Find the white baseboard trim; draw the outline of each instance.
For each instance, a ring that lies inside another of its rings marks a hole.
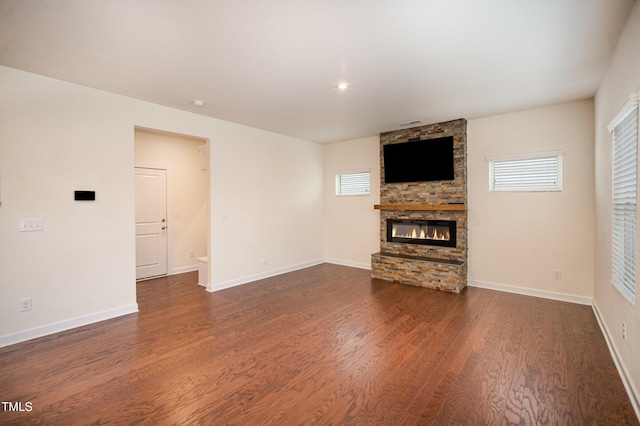
[[[368,270],[371,270],[371,264],[369,263],[366,264],[357,262],[347,261],[337,259],[327,258],[325,260],[326,264],[327,263],[351,267]]]
[[[273,270],[262,273],[236,279],[214,284],[210,283],[206,285],[206,291],[213,292],[229,288],[259,280],[306,268],[324,263],[325,263],[324,259],[321,259],[287,267]]]
[[[508,285],[488,282],[483,281],[469,280],[467,286],[488,289],[505,292],[543,298],[585,305],[592,305],[592,298],[588,297],[556,292],[545,290],[534,289]]]
[[[197,264],[195,265],[188,266],[177,268],[173,268],[170,275],[175,275],[189,272],[196,271],[198,270],[198,266]]]
[[[594,300],[592,306],[595,316],[603,334],[617,370],[621,378],[630,400],[638,420],[640,421],[640,394],[632,381],[631,376],[616,346],[611,334],[602,317],[599,308]]]
[[[6,335],[0,336],[0,347],[2,347],[18,343],[56,333],[110,319],[138,312],[138,305],[135,303],[130,305],[125,306],[84,316],[70,319]]]

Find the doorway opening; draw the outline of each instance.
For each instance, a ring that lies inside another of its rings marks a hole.
[[[208,257],[209,211],[209,194],[208,141],[202,138],[136,127],[135,132],[136,199],[136,279],[140,280],[165,275],[174,275],[198,270],[198,258]],[[165,173],[164,187],[166,194],[165,200],[161,194],[162,171]]]

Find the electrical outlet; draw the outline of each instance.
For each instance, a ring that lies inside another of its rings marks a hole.
[[[623,341],[626,341],[627,330],[626,329],[626,322],[623,321],[622,324],[622,335]]]
[[[266,265],[267,261],[266,256],[262,256],[261,260],[261,264],[264,265]]]
[[[194,257],[194,250],[190,250],[190,257]]]
[[[26,298],[24,298],[20,300],[20,310],[21,312],[30,311],[32,308],[32,298],[30,297]]]
[[[558,280],[562,279],[561,278],[561,271],[559,270],[553,270],[553,279]]]

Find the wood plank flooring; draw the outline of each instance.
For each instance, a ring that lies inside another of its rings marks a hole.
[[[639,424],[590,307],[474,288],[457,295],[370,279],[370,271],[325,264],[210,294],[197,284],[196,272],[137,283],[140,313],[107,321],[0,349],[0,400],[32,404],[32,411],[16,412],[0,411],[0,424],[80,425],[84,424],[339,425],[612,425]]]

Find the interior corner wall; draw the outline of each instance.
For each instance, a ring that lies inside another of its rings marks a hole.
[[[607,336],[613,346],[628,380],[627,385],[633,388],[634,401],[636,412],[640,417],[640,328],[640,288],[636,278],[636,301],[634,307],[611,285],[612,233],[612,179],[612,136],[606,128],[627,102],[630,96],[640,90],[640,50],[637,45],[640,40],[640,2],[636,2],[629,17],[595,98],[595,158],[596,242],[594,304],[606,331]],[[622,339],[622,325],[625,321],[627,329],[627,340]],[[636,240],[636,253],[640,253],[637,235]],[[640,270],[640,259],[637,259],[636,271]]]
[[[593,294],[594,226],[594,171],[593,100],[574,102],[468,121],[468,149],[469,285],[490,288],[502,289],[540,296],[590,303]],[[563,190],[558,192],[489,192],[489,166],[485,157],[516,154],[523,154],[563,150]],[[560,271],[561,279],[554,279],[553,271]]]
[[[206,140],[180,135],[165,133],[143,129],[135,129],[135,167],[157,167],[166,168],[169,173],[167,185],[169,195],[168,199],[167,224],[171,236],[168,249],[170,254],[169,274],[174,274],[198,270],[197,258],[207,256],[208,208],[208,167],[203,169],[199,148],[206,145]]]
[[[379,251],[379,211],[374,210],[374,205],[380,203],[380,147],[379,136],[364,138],[325,145],[324,190],[325,208],[324,229],[325,257],[328,262],[367,269],[371,269],[371,254]],[[335,177],[338,172],[358,171],[370,169],[371,192],[369,196],[337,196],[335,190],[336,186]]]
[[[323,261],[323,183],[324,147],[318,144],[117,95],[5,67],[0,68],[0,346],[126,313],[136,311],[134,212],[134,128],[139,127],[199,137],[210,141],[210,188],[209,265],[212,284],[246,280]],[[44,230],[39,232],[19,232],[20,219],[43,218]],[[73,200],[73,190],[96,190],[96,202],[77,202]],[[20,313],[20,299],[32,297],[32,310]]]

